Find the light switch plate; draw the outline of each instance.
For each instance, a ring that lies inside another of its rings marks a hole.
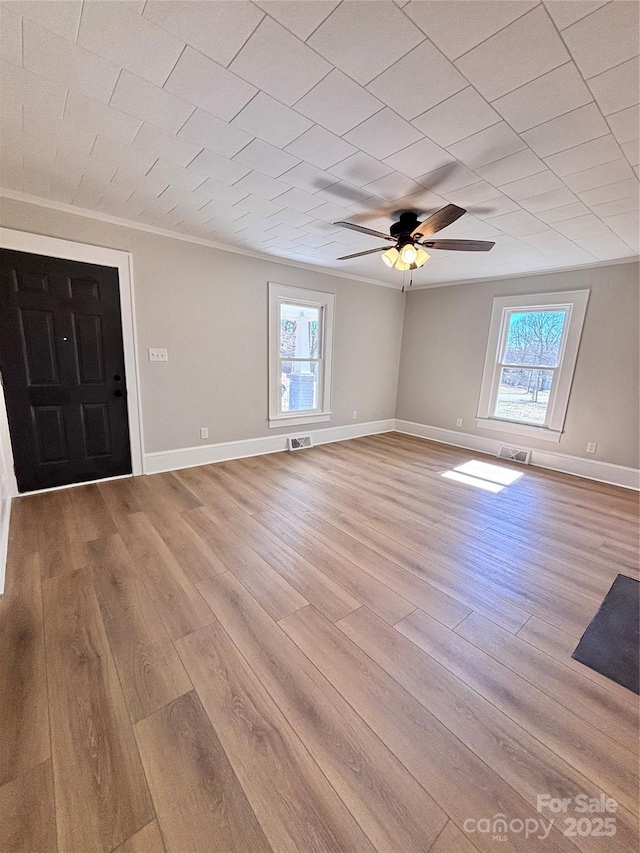
[[[149,354],[149,361],[154,362],[168,362],[168,350],[163,348],[149,348],[148,352]]]
[[[586,452],[591,454],[595,454],[597,450],[597,443],[595,442],[588,442],[586,450]]]

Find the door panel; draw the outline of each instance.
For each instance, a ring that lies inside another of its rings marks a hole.
[[[117,269],[0,249],[0,361],[19,490],[25,491],[131,473],[125,371]]]

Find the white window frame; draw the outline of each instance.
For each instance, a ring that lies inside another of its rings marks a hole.
[[[532,437],[558,443],[562,435],[589,296],[589,290],[550,293],[494,298],[476,421],[478,428]],[[551,368],[555,373],[547,408],[545,424],[540,426],[496,417],[494,413],[502,367],[502,354],[505,348],[511,314],[529,311],[554,310],[566,310],[566,318],[557,368]]]
[[[332,358],[335,305],[335,295],[315,290],[305,289],[269,282],[269,428],[301,425],[329,421],[331,417]],[[305,359],[319,362],[318,408],[297,413],[285,412],[281,411],[281,366],[280,343],[280,307],[282,303],[293,304],[320,309],[321,317],[317,359]]]

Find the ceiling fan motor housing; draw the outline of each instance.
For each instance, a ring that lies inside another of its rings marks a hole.
[[[399,220],[390,227],[390,235],[398,240],[399,243],[414,242],[410,238],[411,233],[418,227],[420,221],[415,213],[411,212],[406,212],[401,214]]]

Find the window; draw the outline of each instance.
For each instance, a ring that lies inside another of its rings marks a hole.
[[[330,420],[331,362],[333,330],[334,295],[311,290],[306,290],[270,283],[269,288],[269,336],[270,392],[269,421],[271,427],[277,427],[326,421]]]
[[[532,436],[558,442],[562,433],[589,293],[585,290],[531,296],[494,298],[478,411],[477,427]]]

